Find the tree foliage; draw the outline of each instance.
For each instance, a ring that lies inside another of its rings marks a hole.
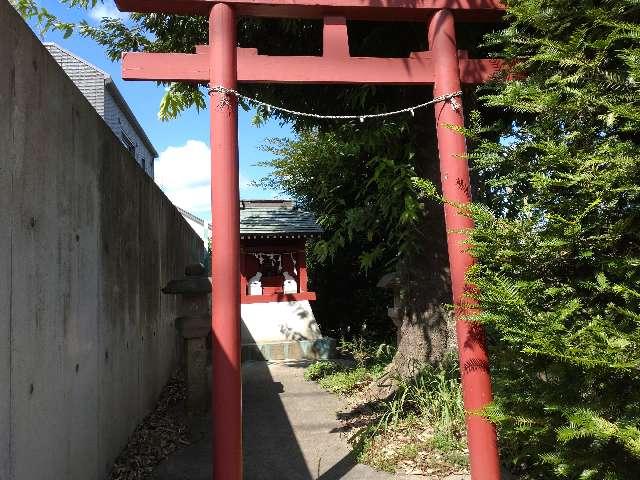
[[[627,480],[640,477],[640,191],[640,87],[640,3],[633,0],[583,1],[553,0],[509,0],[508,26],[487,38],[496,53],[516,62],[516,80],[500,82],[484,90],[483,104],[509,112],[509,121],[483,128],[477,116],[472,135],[479,142],[471,157],[491,193],[486,204],[474,206],[476,228],[472,236],[473,252],[479,261],[469,276],[478,287],[482,313],[477,319],[489,327],[497,398],[487,414],[498,423],[504,454],[524,478]],[[501,141],[486,140],[486,132],[501,135]]]
[[[315,243],[315,253],[321,261],[334,256],[348,245],[357,244],[360,251],[359,258],[362,268],[369,269],[383,258],[390,261],[397,256],[409,255],[417,245],[416,238],[419,234],[417,226],[422,210],[412,186],[415,169],[411,163],[413,146],[407,138],[406,125],[387,124],[371,128],[361,128],[351,125],[326,132],[315,130],[304,131],[294,140],[274,140],[267,149],[275,154],[275,159],[265,164],[273,168],[273,174],[264,180],[262,185],[284,191],[299,200],[312,211],[321,213],[318,219],[330,236]]]
[[[387,271],[394,268],[399,258],[414,257],[424,241],[420,227],[425,214],[423,206],[418,200],[411,178],[417,174],[413,160],[415,143],[406,122],[386,122],[365,125],[358,123],[343,125],[331,125],[332,129],[306,128],[295,139],[272,139],[265,148],[274,155],[274,159],[265,163],[273,172],[261,182],[263,187],[281,191],[294,198],[306,209],[315,213],[325,232],[324,238],[312,242],[313,288],[320,294],[315,310],[323,331],[343,336],[360,334],[387,339],[393,332],[386,308],[391,302],[387,294],[376,287],[377,281]]]

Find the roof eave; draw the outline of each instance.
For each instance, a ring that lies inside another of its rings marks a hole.
[[[259,232],[241,232],[240,235],[241,238],[254,238],[258,239],[263,238],[263,239],[276,238],[285,238],[289,237],[306,238],[317,237],[323,233],[321,232]]]

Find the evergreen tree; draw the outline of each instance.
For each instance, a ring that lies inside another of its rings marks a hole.
[[[478,145],[471,156],[479,175],[488,180],[482,202],[474,207],[476,227],[470,244],[478,262],[469,278],[478,288],[482,313],[477,319],[488,326],[497,399],[487,413],[498,425],[504,455],[521,478],[630,480],[640,478],[640,140],[640,3],[636,0],[581,1],[557,0],[508,0],[508,26],[487,38],[497,54],[514,62],[514,77],[484,89],[485,108],[507,111],[510,119],[486,129],[478,124],[468,133]]]

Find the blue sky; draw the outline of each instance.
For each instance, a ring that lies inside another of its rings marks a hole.
[[[91,40],[74,35],[65,40],[58,32],[48,32],[43,40],[55,42],[105,71],[112,77],[160,155],[155,164],[156,181],[174,203],[203,218],[210,219],[209,184],[209,112],[192,109],[183,113],[180,118],[167,122],[160,121],[157,117],[158,107],[165,88],[152,82],[125,82],[121,79],[120,64],[110,62],[101,46]],[[258,149],[266,138],[292,136],[291,129],[272,121],[258,128],[250,124],[254,113],[240,110],[239,120],[240,174],[240,193],[242,198],[270,198],[277,196],[277,192],[267,191],[252,186],[251,181],[265,176],[269,171],[255,165],[259,162],[268,159],[270,155]],[[84,18],[93,23],[97,23],[101,17],[122,15],[115,7],[112,0],[106,0],[90,11],[68,8],[59,4],[57,0],[40,0],[40,4],[65,21],[78,21]]]

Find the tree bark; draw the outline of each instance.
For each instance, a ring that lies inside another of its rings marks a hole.
[[[446,306],[451,303],[450,279],[443,205],[439,202],[431,199],[424,199],[425,213],[419,235],[421,248],[410,258],[404,259],[399,266],[400,295],[399,314],[394,323],[397,329],[397,352],[379,380],[373,381],[365,391],[365,400],[372,401],[386,399],[396,391],[400,382],[413,378],[426,365],[439,366],[448,353],[456,351],[455,328],[452,315]],[[431,108],[416,112],[414,129],[416,149],[416,174],[431,181],[441,190],[441,185],[434,116]]]

